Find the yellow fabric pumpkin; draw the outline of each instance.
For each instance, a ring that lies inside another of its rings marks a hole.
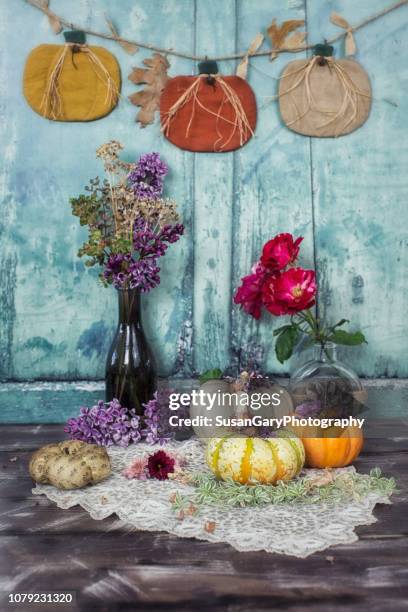
[[[274,484],[279,480],[286,481],[290,480],[299,474],[303,466],[305,458],[303,443],[296,437],[257,438],[237,437],[228,437],[210,439],[207,446],[206,459],[210,468],[218,478],[225,480],[231,478],[236,482],[243,484]]]
[[[103,47],[69,43],[64,45],[43,44],[32,50],[26,62],[23,80],[23,89],[26,100],[33,110],[42,116],[55,121],[90,121],[107,115],[117,104],[121,82],[119,65],[115,57]]]

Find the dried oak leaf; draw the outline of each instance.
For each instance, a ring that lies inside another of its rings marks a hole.
[[[304,20],[289,20],[284,22],[279,26],[274,18],[271,24],[267,30],[268,35],[271,41],[272,47],[274,49],[278,49],[285,48],[286,46],[285,42],[289,34],[305,24]],[[273,51],[271,55],[271,60],[278,56],[278,52]]]
[[[170,65],[165,57],[159,53],[154,53],[151,58],[147,58],[142,62],[148,68],[135,67],[128,78],[137,85],[145,85],[144,89],[129,96],[131,103],[141,108],[136,117],[136,121],[140,123],[141,127],[146,127],[146,125],[153,123],[155,113],[159,108],[159,104],[160,96],[168,79],[167,72]]]
[[[299,49],[303,47],[305,42],[306,34],[306,32],[295,32],[290,36],[286,39],[285,46],[285,48],[292,50]]]

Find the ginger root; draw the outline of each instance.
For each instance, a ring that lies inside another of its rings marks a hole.
[[[32,455],[29,466],[30,475],[37,482],[43,484],[50,484],[60,489],[75,489],[83,487],[89,484],[95,484],[106,478],[111,472],[110,460],[105,448],[75,440],[69,440],[58,443],[49,444],[39,449]]]

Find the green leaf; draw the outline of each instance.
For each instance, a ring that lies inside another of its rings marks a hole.
[[[343,318],[333,326],[329,329],[335,330],[334,329],[343,325],[350,322],[349,320]]]
[[[330,340],[338,344],[351,346],[355,346],[360,345],[367,342],[364,335],[361,331],[352,332],[348,332],[343,330],[337,330],[330,336]]]
[[[223,374],[223,373],[219,368],[215,368],[210,370],[209,370],[200,375],[199,380],[200,384],[210,380],[217,380],[222,378]]]
[[[283,326],[282,326],[278,328],[273,331],[273,336],[275,337],[279,335],[287,329],[292,327],[293,326],[288,324]]]
[[[299,332],[297,328],[293,326],[289,326],[287,329],[280,333],[276,342],[275,347],[275,351],[277,358],[280,363],[283,363],[292,356],[293,350],[299,338]]]

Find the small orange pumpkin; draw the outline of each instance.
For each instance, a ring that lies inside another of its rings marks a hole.
[[[333,437],[333,433],[330,429],[319,431],[320,437],[301,437],[305,450],[305,463],[307,467],[316,468],[334,468],[343,467],[351,464],[359,455],[363,446],[364,440],[363,433],[359,427],[350,427],[342,429],[338,432],[336,427],[336,437]]]

